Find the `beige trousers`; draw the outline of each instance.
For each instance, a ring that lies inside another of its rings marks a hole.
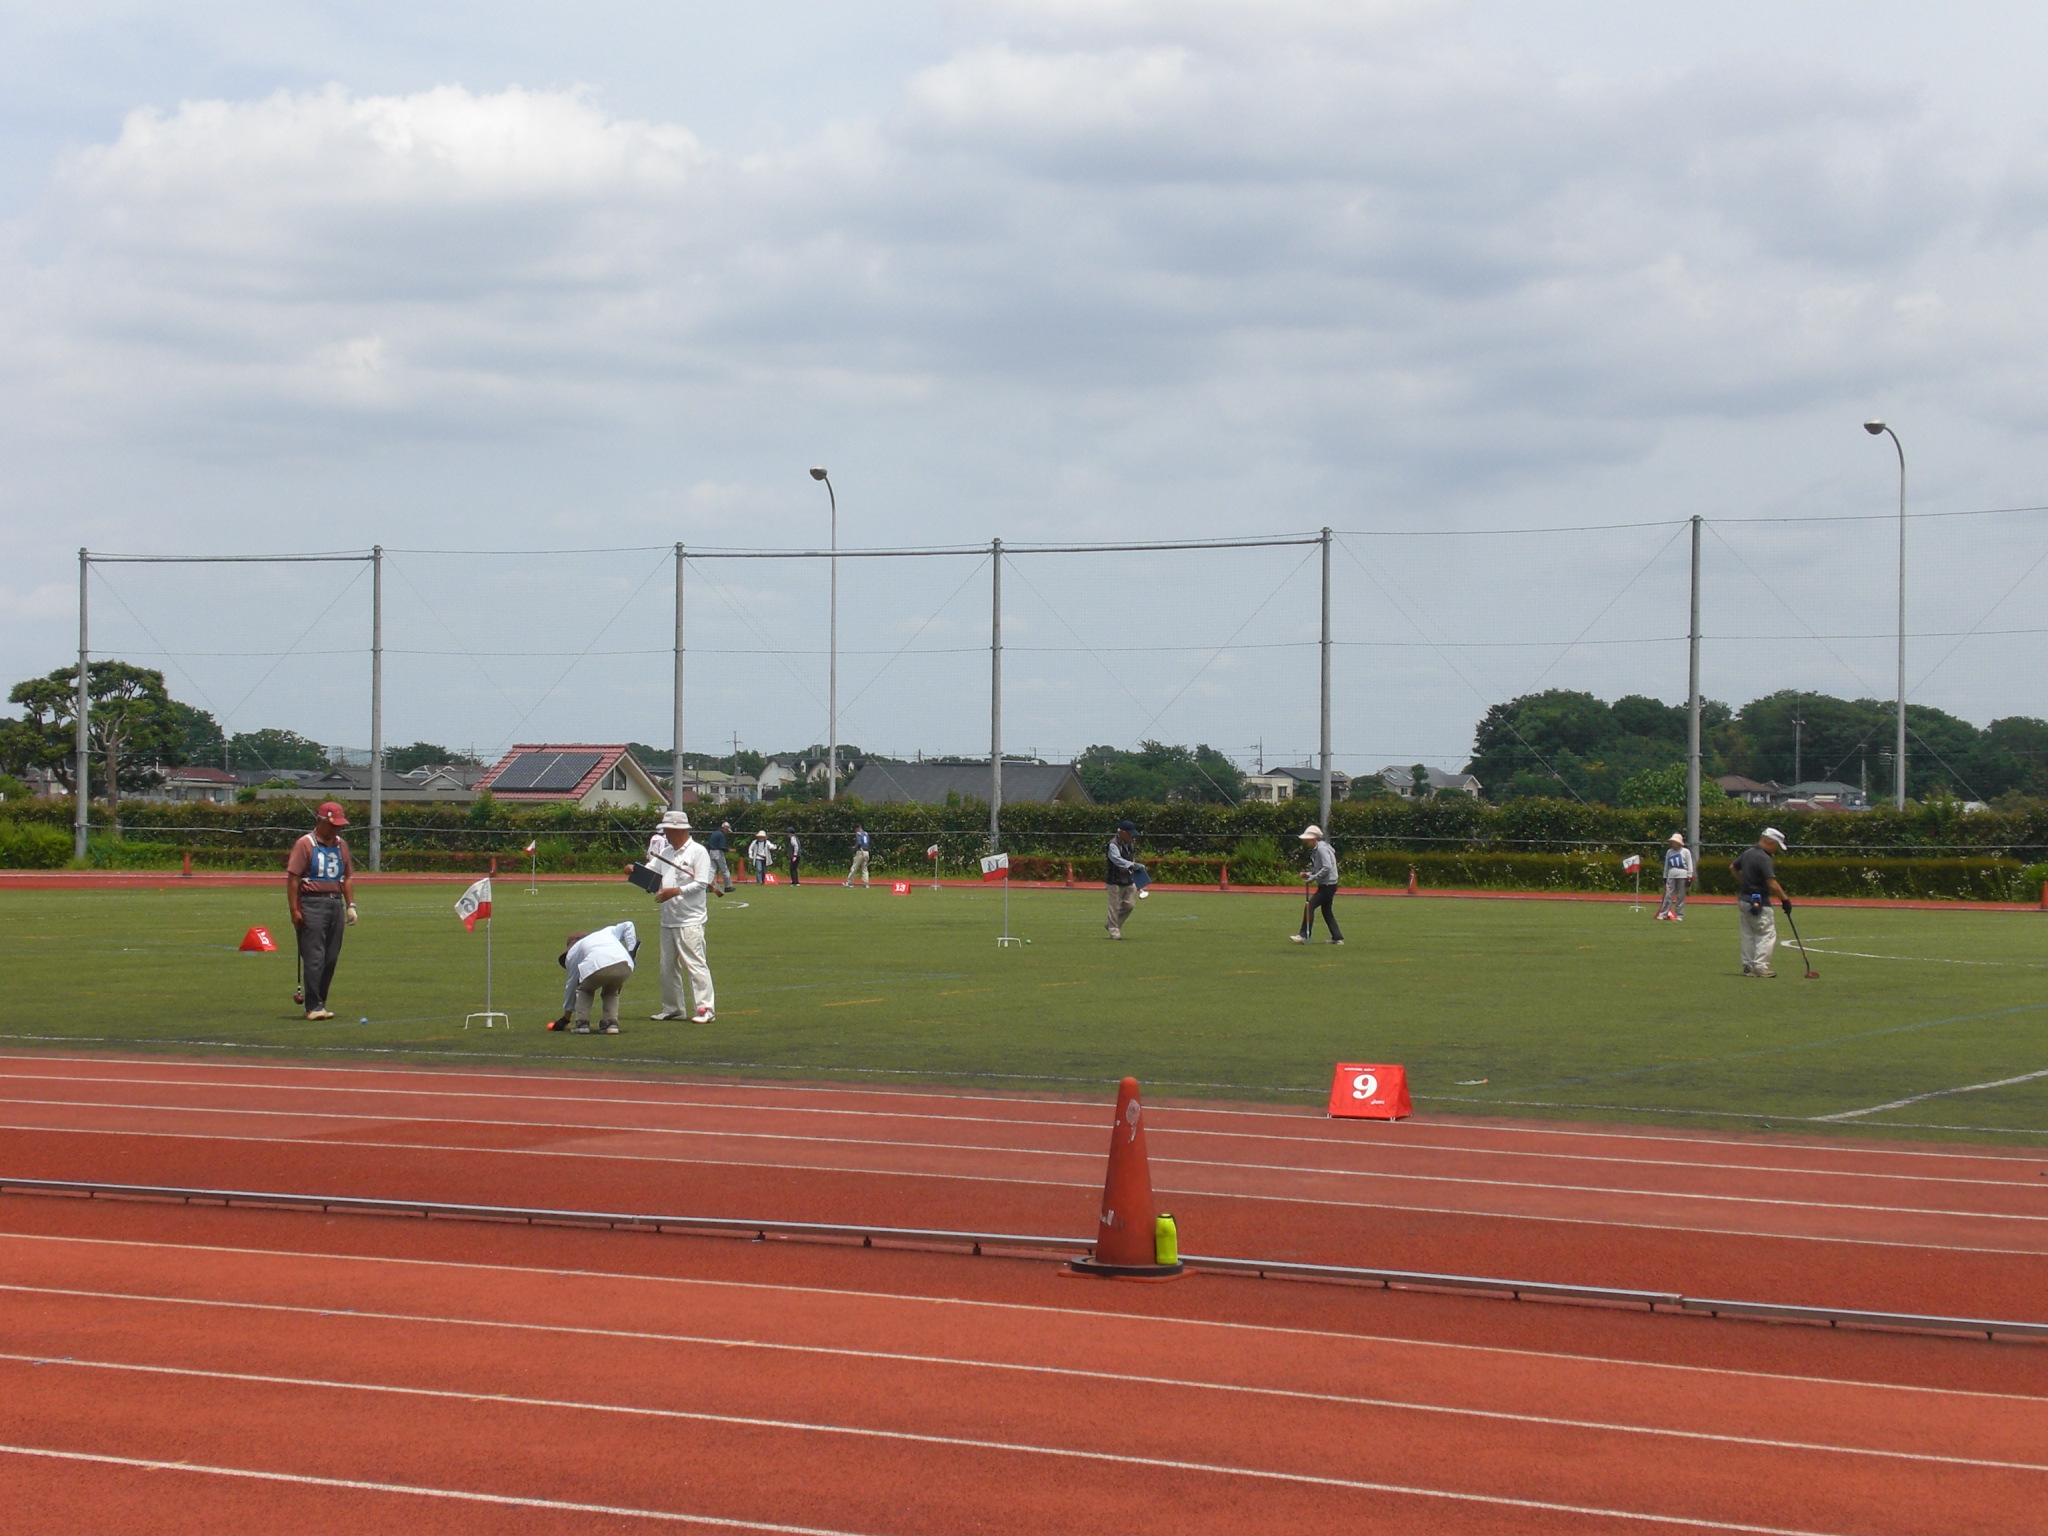
[[[672,1014],[686,1014],[691,1011],[684,998],[683,977],[686,972],[696,1008],[716,1011],[713,984],[706,956],[705,926],[702,922],[660,927],[660,971],[662,1012]]]
[[[1114,937],[1121,937],[1122,926],[1134,909],[1136,898],[1136,887],[1132,884],[1111,884],[1106,887],[1107,893],[1107,907],[1106,930]]]
[[[851,887],[857,877],[864,888],[869,886],[869,864],[870,856],[868,852],[857,850],[853,856],[853,860],[844,884]]]
[[[1746,906],[1738,908],[1741,939],[1742,963],[1746,971],[1768,970],[1777,941],[1774,910],[1767,903],[1758,914],[1750,912]]]
[[[617,1023],[620,1004],[620,995],[624,982],[632,975],[633,967],[630,961],[620,961],[592,972],[578,984],[574,1015],[576,1021],[589,1022],[592,1003],[602,998],[602,1022]]]

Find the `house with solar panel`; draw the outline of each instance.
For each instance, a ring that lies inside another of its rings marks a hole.
[[[571,803],[583,808],[636,808],[666,805],[667,795],[625,744],[522,744],[516,745],[477,782],[477,792],[488,790],[495,799],[512,803]]]

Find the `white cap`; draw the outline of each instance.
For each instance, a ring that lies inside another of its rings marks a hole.
[[[1324,834],[1320,828],[1312,824],[1303,833],[1299,834],[1299,840],[1306,841],[1322,840]]]
[[[658,825],[659,829],[673,829],[691,830],[691,823],[686,812],[680,809],[670,809],[663,814]]]
[[[1671,834],[1668,840],[1669,842],[1682,845],[1685,841],[1683,833],[1676,833]]]
[[[1778,845],[1781,851],[1786,849],[1789,845],[1784,833],[1773,827],[1767,827],[1762,831],[1761,840],[1772,840]]]

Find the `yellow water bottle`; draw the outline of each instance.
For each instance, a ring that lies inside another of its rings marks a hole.
[[[1177,1229],[1174,1217],[1169,1213],[1159,1215],[1155,1221],[1155,1262],[1160,1265],[1174,1265],[1179,1263]]]

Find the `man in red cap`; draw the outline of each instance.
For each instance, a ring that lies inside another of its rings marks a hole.
[[[288,902],[303,972],[303,998],[307,1020],[326,1020],[335,1017],[326,1004],[342,945],[344,929],[358,921],[352,894],[353,861],[338,828],[348,825],[342,806],[330,800],[317,807],[315,831],[298,839],[288,856],[286,878]]]

